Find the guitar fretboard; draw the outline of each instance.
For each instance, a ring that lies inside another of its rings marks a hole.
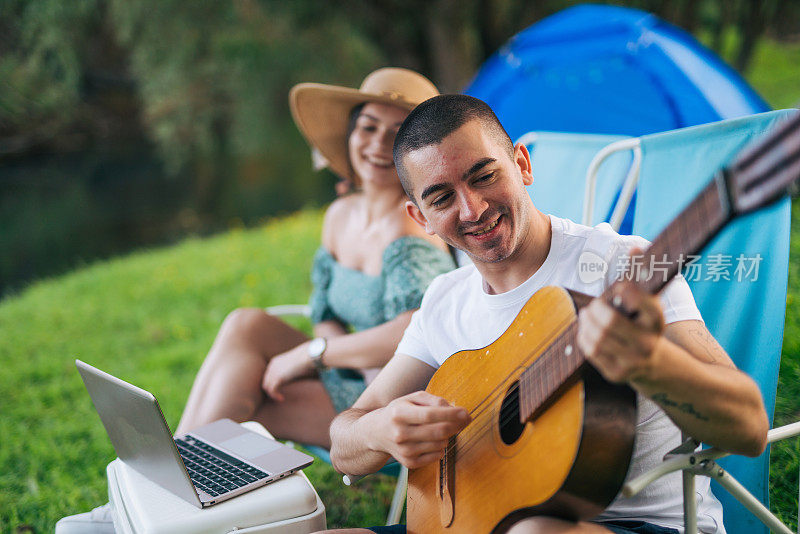
[[[725,200],[728,192],[721,190],[723,182],[715,179],[684,209],[652,243],[644,254],[642,264],[645,268],[639,273],[627,273],[626,277],[632,280],[650,294],[656,294],[678,273],[685,264],[689,256],[698,253],[712,239],[728,220],[730,211]],[[615,290],[616,282],[603,294],[609,301]]]
[[[700,251],[706,244],[728,221],[730,212],[723,180],[715,179],[683,210],[651,244],[638,261],[634,262],[622,278],[638,285],[650,294],[657,294],[685,265],[689,256]],[[572,384],[587,361],[576,345],[577,323],[573,322],[566,329],[520,376],[520,417],[523,422],[538,414],[562,390]],[[616,281],[599,297],[611,303],[621,281]]]

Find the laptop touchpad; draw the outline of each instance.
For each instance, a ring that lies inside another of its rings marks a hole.
[[[280,448],[281,444],[277,442],[252,433],[246,433],[234,438],[221,442],[220,446],[244,458],[250,459],[258,457]]]

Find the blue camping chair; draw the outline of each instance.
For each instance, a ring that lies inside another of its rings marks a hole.
[[[408,481],[408,469],[397,462],[391,462],[383,467],[379,472],[398,478],[388,513],[386,524],[391,525],[399,523],[404,507]],[[310,317],[310,307],[306,305],[279,305],[265,308],[266,313],[280,317],[293,316]],[[331,464],[330,452],[322,447],[303,444],[304,448],[325,462]],[[345,475],[343,480],[346,485],[351,485],[350,479]]]
[[[790,200],[786,198],[766,208],[734,220],[706,247],[696,269],[684,272],[708,328],[730,355],[739,368],[750,375],[760,386],[767,412],[773,414],[783,334],[789,251]],[[783,110],[640,137],[642,158],[632,232],[652,240],[711,179],[715,171],[732,159],[739,149],[797,111]],[[729,457],[717,463],[731,474],[717,477],[718,471],[701,473],[719,480],[728,490],[739,496],[775,531],[790,532],[787,528],[766,515],[769,511],[758,503],[768,506],[769,450],[757,458]],[[726,528],[730,534],[766,532],[766,527],[733,497],[714,484],[715,495],[722,501]],[[626,488],[626,492],[636,492],[670,466],[684,465],[688,469],[690,456],[696,456],[689,447],[683,456],[674,458]],[[771,441],[800,433],[800,423],[769,432]],[[693,511],[694,498],[687,501],[687,533],[696,517]],[[729,478],[734,476],[756,499],[748,499]],[[736,271],[740,261],[748,263],[747,268],[757,264],[758,273]],[[692,476],[684,470],[685,490],[693,485]],[[711,275],[701,269],[716,264]],[[719,276],[726,266],[729,280]]]
[[[623,146],[633,138],[627,136],[549,132],[528,132],[516,140],[525,144],[531,154],[534,182],[527,189],[537,208],[544,212],[577,221],[582,221],[582,205],[574,200],[584,192],[583,210],[590,205],[592,213],[591,223],[595,224],[607,220],[628,172],[637,161],[626,151],[621,151],[609,157],[596,173],[596,182],[600,187],[590,184],[586,188],[586,174],[597,154],[610,145]]]
[[[730,159],[743,146],[787,118],[794,110],[782,110],[636,138],[577,134],[530,133],[520,139],[531,144],[536,180],[529,190],[537,205],[545,211],[577,220],[580,212],[582,223],[592,225],[605,220],[622,233],[633,233],[651,239],[707,184],[716,170]],[[730,260],[728,280],[704,280],[696,269],[686,273],[701,312],[710,330],[732,356],[738,367],[753,377],[760,386],[768,414],[774,410],[784,319],[788,270],[789,219],[790,200],[784,199],[774,205],[735,221],[711,242],[697,264],[701,265],[710,260]],[[773,529],[786,532],[786,527],[768,516],[768,456],[767,452],[758,458],[731,457],[719,462],[756,497],[749,499],[727,475],[722,481]],[[715,483],[715,494],[721,499],[725,512],[725,523],[731,533],[765,532],[767,528],[738,501]],[[688,468],[693,446],[667,463],[628,485],[626,492],[639,492],[647,483],[681,465]],[[744,260],[755,259],[747,267],[752,268],[758,260],[758,278],[753,280],[735,271],[739,254]],[[800,434],[800,423],[769,431],[769,442]],[[574,193],[583,190],[585,198],[582,211],[574,199]],[[687,528],[694,524],[695,511],[690,498]],[[749,313],[751,328],[741,329],[742,313]],[[585,187],[575,175],[586,169]],[[731,310],[739,310],[736,321],[730,320]],[[762,228],[770,231],[757,233],[752,230]],[[686,474],[687,484],[691,484],[691,476]],[[633,154],[621,159],[621,154]]]

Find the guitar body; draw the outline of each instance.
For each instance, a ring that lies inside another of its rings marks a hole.
[[[632,452],[636,420],[635,395],[631,388],[607,383],[588,365],[578,378],[565,386],[552,402],[524,425],[518,421],[504,424],[501,420],[501,404],[521,374],[576,318],[576,302],[586,303],[586,297],[574,300],[567,290],[546,286],[530,298],[507,331],[496,341],[485,348],[459,352],[449,357],[431,379],[427,391],[468,410],[474,420],[451,441],[453,451],[442,461],[409,472],[407,531],[413,534],[503,532],[523,516],[550,515],[575,520],[591,518],[603,511],[618,493],[626,475]]]

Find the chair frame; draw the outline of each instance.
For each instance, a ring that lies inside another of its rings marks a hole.
[[[633,138],[622,140],[609,144],[598,152],[591,161],[587,169],[584,196],[582,224],[591,227],[594,214],[594,206],[598,171],[604,161],[614,153],[624,151],[632,151],[633,158],[618,199],[609,222],[614,230],[618,232],[637,186],[641,167],[642,155],[639,138]]]
[[[683,481],[684,519],[685,534],[697,534],[697,517],[694,476],[708,476],[715,480],[754,515],[760,521],[773,532],[784,534],[793,534],[789,528],[732,476],[714,461],[732,454],[728,452],[714,447],[697,451],[695,450],[699,443],[692,438],[687,438],[683,444],[666,455],[663,463],[631,480],[624,484],[622,492],[626,497],[634,496],[660,477],[673,472],[682,471]],[[800,421],[772,429],[768,433],[767,443],[774,442],[800,435]]]

